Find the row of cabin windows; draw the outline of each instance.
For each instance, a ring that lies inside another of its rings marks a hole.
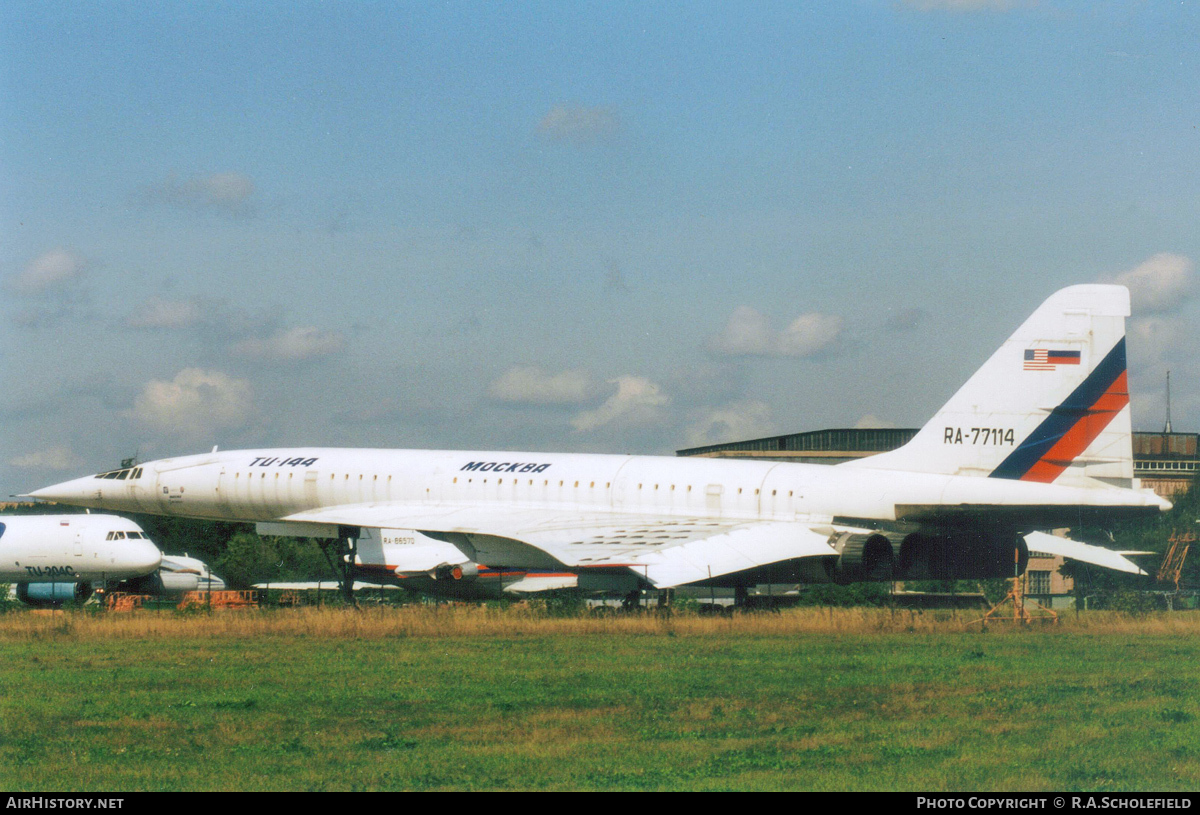
[[[266,478],[267,473],[259,473],[261,481]],[[337,479],[337,474],[330,474],[330,481]],[[378,481],[379,475],[372,475],[372,481]],[[343,477],[345,481],[350,479],[350,474],[345,474]],[[294,477],[295,473],[288,473],[289,481]],[[359,473],[358,480],[362,481],[365,476]],[[235,479],[240,479],[241,473],[235,473]],[[390,483],[393,477],[389,474],[386,479]],[[251,473],[246,475],[248,479],[253,479],[253,474]],[[275,480],[279,478],[280,473],[274,473]]]
[[[127,539],[144,539],[149,540],[149,536],[141,532],[131,531],[111,531],[107,533],[106,540],[110,541]]]
[[[265,479],[268,473],[260,473],[260,480]],[[672,484],[668,486],[671,492],[676,489],[676,485]],[[560,479],[558,487],[563,487],[566,482]],[[336,474],[330,474],[330,481],[336,480]],[[496,484],[500,485],[504,484],[504,479],[498,479]],[[543,486],[549,486],[550,482],[548,479],[543,481]],[[574,481],[574,488],[580,487],[580,481]],[[589,488],[595,488],[596,482],[589,482]],[[605,482],[605,489],[611,488],[611,482]],[[534,486],[534,479],[529,479],[528,486]],[[693,489],[692,485],[687,485],[686,489],[689,493]],[[762,490],[755,488],[754,494],[758,496]],[[644,483],[638,483],[639,491],[644,488]],[[344,480],[350,480],[350,474],[344,474]],[[372,475],[372,481],[378,481],[378,475]],[[653,490],[660,489],[660,484],[654,484]],[[778,491],[773,489],[770,494],[775,497]],[[459,478],[453,477],[452,483],[457,484]],[[739,495],[743,493],[743,487],[736,490]],[[357,479],[361,481],[365,478],[361,473]],[[235,473],[235,479],[240,478],[241,473]],[[793,497],[793,491],[788,491],[788,497]],[[519,480],[514,478],[511,483],[517,484]],[[293,477],[294,473],[288,473],[289,480]],[[388,475],[387,481],[392,482],[392,476]],[[469,478],[466,483],[473,483],[473,479]],[[278,479],[280,473],[275,473],[275,478]],[[252,478],[254,474],[248,474],[248,479]],[[483,483],[488,483],[488,479],[484,478]]]
[[[668,489],[673,492],[676,488],[676,485],[671,484]],[[562,488],[565,484],[565,480],[560,480],[558,486]],[[589,482],[589,488],[594,488],[597,482]],[[611,488],[611,482],[605,482],[605,489]],[[542,486],[549,486],[550,481],[545,479]],[[693,488],[692,485],[687,485],[686,491],[691,492]],[[762,490],[755,488],[754,494],[758,496]],[[574,481],[574,487],[578,488],[580,485],[580,481]],[[644,483],[639,483],[637,488],[640,490],[644,488]],[[528,485],[533,486],[535,480],[529,479]],[[654,484],[653,489],[658,491],[660,484]],[[788,497],[793,497],[794,491],[788,491]],[[504,479],[498,479],[497,484],[504,484]],[[776,496],[778,492],[777,490],[772,490],[771,495]],[[743,488],[738,487],[737,493],[742,494]],[[452,483],[458,484],[458,479],[456,476]],[[512,479],[512,483],[516,484],[520,479]],[[467,483],[472,483],[474,479],[468,479]],[[484,479],[483,483],[488,483],[488,479]]]
[[[129,478],[136,479],[141,477],[144,468],[135,467],[95,475],[96,479],[110,479],[125,480]],[[260,476],[260,480],[265,480],[267,473],[263,472]],[[605,489],[611,488],[611,482],[605,482]],[[350,480],[350,474],[344,474],[344,480]],[[559,480],[559,487],[564,487],[565,481]],[[669,490],[674,491],[677,485],[671,484]],[[761,490],[756,488],[753,493],[758,496]],[[575,480],[574,487],[579,488],[580,482]],[[331,481],[336,479],[336,474],[330,474]],[[595,488],[595,481],[589,483],[590,488]],[[235,473],[235,479],[240,479],[241,473]],[[378,475],[373,475],[372,481],[378,481]],[[643,489],[644,484],[638,483],[638,490]],[[742,494],[743,488],[738,487],[737,494]],[[294,473],[288,473],[289,480],[293,479]],[[505,479],[498,479],[497,484],[503,484]],[[687,485],[687,491],[692,492],[692,485]],[[534,480],[530,478],[528,485],[533,486]],[[544,480],[544,486],[549,486],[549,480]],[[361,473],[357,480],[362,481],[364,477]],[[274,478],[279,479],[280,473],[276,472]],[[658,490],[660,485],[655,483],[654,490]],[[387,481],[392,482],[392,476],[388,475]],[[454,477],[453,483],[458,484],[458,478]],[[777,490],[772,490],[772,496],[777,495]],[[513,484],[517,483],[519,479],[512,479]],[[789,491],[788,496],[792,498],[793,492]],[[247,474],[248,479],[252,478],[253,474]],[[468,479],[468,483],[472,483],[474,479]],[[488,483],[488,479],[484,479],[483,483]]]

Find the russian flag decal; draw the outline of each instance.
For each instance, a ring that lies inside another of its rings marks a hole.
[[[1024,370],[1055,370],[1058,365],[1079,365],[1081,361],[1081,352],[1077,350],[1028,349],[1024,353]]]

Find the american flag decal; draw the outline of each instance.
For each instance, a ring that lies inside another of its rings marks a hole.
[[[1081,352],[1077,351],[1042,349],[1030,349],[1024,351],[1024,362],[1023,369],[1028,371],[1037,370],[1043,371],[1048,370],[1055,370],[1058,365],[1081,365]]]

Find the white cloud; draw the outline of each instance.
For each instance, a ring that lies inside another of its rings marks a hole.
[[[740,401],[716,408],[706,408],[686,430],[686,438],[689,448],[734,441],[766,437],[776,433],[776,427],[769,405],[760,401]]]
[[[126,414],[142,425],[158,431],[176,434],[189,438],[202,437],[216,430],[241,426],[250,418],[253,410],[253,390],[247,381],[232,378],[221,372],[190,368],[179,372],[172,381],[155,380],[148,382],[136,398],[132,410]]]
[[[620,124],[618,115],[614,109],[606,107],[588,107],[556,105],[540,121],[538,129],[542,135],[554,141],[566,142],[582,145],[610,137],[618,131]]]
[[[82,460],[68,446],[57,446],[47,449],[30,453],[9,460],[9,465],[15,467],[24,469],[28,468],[45,469],[57,471],[66,471],[79,469],[82,465]]]
[[[570,421],[576,432],[588,432],[613,423],[641,426],[657,423],[661,418],[661,408],[668,404],[670,400],[657,384],[643,377],[623,376],[609,382],[617,386],[617,391],[596,409],[580,413]]]
[[[171,329],[187,327],[200,322],[205,314],[201,302],[195,299],[183,300],[166,300],[155,297],[148,300],[127,318],[127,325],[132,328],[147,329]]]
[[[771,327],[769,318],[749,306],[736,307],[722,331],[710,339],[709,348],[717,353],[730,356],[782,356],[811,357],[832,349],[842,332],[844,321],[841,316],[810,313],[799,316],[780,332]]]
[[[85,262],[79,255],[66,249],[57,248],[42,254],[26,265],[22,272],[11,279],[10,286],[20,294],[33,294],[60,287],[82,276],[85,268]]]
[[[879,418],[872,414],[865,414],[852,426],[856,429],[877,429],[894,428],[897,426],[892,422],[886,421]]]
[[[829,349],[841,333],[844,322],[841,316],[810,313],[796,318],[780,335],[778,341],[778,353],[787,356],[810,357]]]
[[[250,338],[237,343],[231,348],[235,354],[254,359],[281,362],[297,362],[340,353],[346,346],[346,338],[341,332],[328,331],[312,327],[298,327],[279,332],[267,338]]]
[[[507,402],[537,404],[578,404],[595,397],[597,387],[590,375],[583,371],[572,370],[550,375],[537,366],[513,366],[489,385],[488,394],[491,398]]]
[[[733,356],[760,355],[769,355],[773,353],[776,339],[767,317],[751,307],[743,305],[735,309],[722,332],[710,339],[710,347],[720,353]]]
[[[1188,333],[1184,323],[1180,318],[1158,315],[1158,316],[1131,319],[1127,331],[1128,355],[1133,366],[1138,368],[1151,366],[1163,361],[1187,346]]]
[[[1185,256],[1171,253],[1158,253],[1130,270],[1105,278],[1105,282],[1120,284],[1129,287],[1134,315],[1170,311],[1191,296],[1194,288],[1193,262]]]
[[[161,183],[144,189],[143,193],[147,201],[170,206],[219,209],[234,214],[247,214],[251,208],[251,200],[255,192],[255,185],[249,177],[235,172],[224,172],[206,176],[192,177],[181,181],[172,177]]]

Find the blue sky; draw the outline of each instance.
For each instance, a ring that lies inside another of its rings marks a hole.
[[[332,445],[511,448],[660,453],[695,444],[834,426],[919,426],[1049,293],[1073,283],[1123,279],[1135,293],[1130,345],[1135,428],[1161,428],[1165,371],[1172,370],[1175,429],[1200,430],[1194,259],[1200,257],[1200,16],[1192,3],[1093,3],[944,0],[832,3],[27,3],[0,4],[0,296],[3,305],[0,484],[11,494],[112,465],[125,456],[155,457],[237,446]]]

